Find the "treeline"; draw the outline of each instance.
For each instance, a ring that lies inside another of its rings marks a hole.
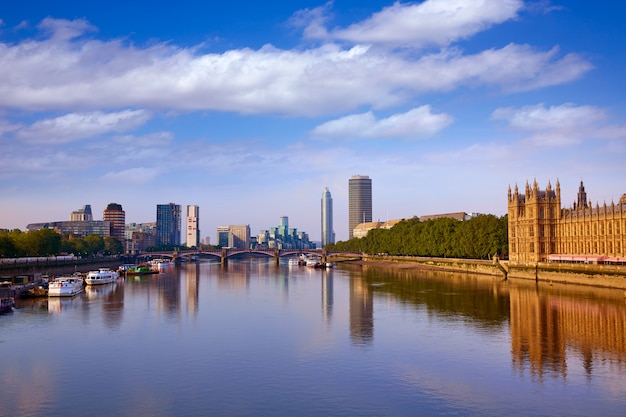
[[[435,257],[446,257],[470,259],[488,259],[496,254],[502,257],[508,257],[508,219],[506,215],[499,218],[493,215],[480,215],[464,221],[447,218],[440,218],[421,222],[417,217],[399,222],[390,229],[372,229],[364,238],[357,238],[326,245],[327,250],[364,252],[370,254],[384,254]]]
[[[123,246],[119,240],[113,237],[109,237],[103,238],[98,235],[90,235],[84,238],[70,238],[67,236],[63,236],[51,229],[43,229],[35,231],[29,231],[25,232],[18,229],[10,230],[0,229],[0,257],[49,256],[63,254],[73,254],[77,256],[88,256],[98,254],[120,254],[124,252]]]

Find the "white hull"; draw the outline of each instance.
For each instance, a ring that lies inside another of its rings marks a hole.
[[[84,287],[82,278],[74,277],[61,277],[53,282],[49,283],[48,294],[49,297],[70,297],[75,295],[83,291]]]
[[[90,271],[87,275],[84,282],[88,285],[101,285],[111,283],[117,280],[119,276],[117,272],[104,268],[99,269],[101,270],[95,271]]]

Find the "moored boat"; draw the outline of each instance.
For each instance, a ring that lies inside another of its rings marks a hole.
[[[14,298],[12,297],[4,297],[0,299],[0,313],[4,313],[12,311],[14,304]]]
[[[85,283],[88,285],[96,285],[107,284],[115,281],[119,277],[118,273],[114,271],[107,268],[101,268],[96,271],[90,271],[85,278]]]
[[[159,273],[158,269],[152,267],[148,265],[139,265],[131,268],[126,269],[125,274],[128,276],[146,275],[153,274],[157,274]]]
[[[288,265],[291,266],[299,266],[300,264],[300,262],[298,258],[290,258],[288,262]]]
[[[170,260],[166,259],[155,259],[149,262],[151,263],[152,267],[158,270],[160,270],[174,265],[174,262]]]
[[[83,291],[84,287],[83,280],[81,276],[73,275],[75,276],[65,276],[57,278],[53,281],[49,283],[48,292],[48,297],[61,297],[65,296],[70,297],[75,295]]]

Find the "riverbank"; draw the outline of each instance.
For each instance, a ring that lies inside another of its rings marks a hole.
[[[466,273],[486,275],[508,279],[530,280],[541,282],[583,285],[607,288],[626,289],[626,266],[620,265],[567,264],[561,263],[544,263],[512,264],[507,261],[497,260],[477,260],[399,256],[388,256],[364,255],[361,260],[349,259],[336,261],[343,263],[361,265],[373,265],[397,269],[414,270],[433,270],[460,273]]]

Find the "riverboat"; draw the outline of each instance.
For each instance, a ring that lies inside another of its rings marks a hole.
[[[49,297],[70,297],[75,295],[83,291],[84,287],[83,278],[77,275],[67,276],[57,278],[52,282],[49,283],[48,294]]]
[[[153,268],[160,270],[174,265],[174,262],[170,260],[164,259],[155,259],[151,261],[150,260],[150,264],[154,267]]]
[[[118,279],[119,276],[117,272],[114,271],[107,268],[101,268],[96,271],[90,271],[85,278],[85,283],[88,285],[99,285],[111,283]]]
[[[288,265],[291,266],[299,266],[300,264],[300,262],[298,258],[290,258],[288,262]]]
[[[126,269],[124,273],[128,276],[148,275],[151,274],[158,274],[159,272],[157,268],[149,266],[150,265],[139,265]]]
[[[14,304],[14,298],[12,297],[4,297],[0,299],[0,313],[4,313],[12,311]]]

